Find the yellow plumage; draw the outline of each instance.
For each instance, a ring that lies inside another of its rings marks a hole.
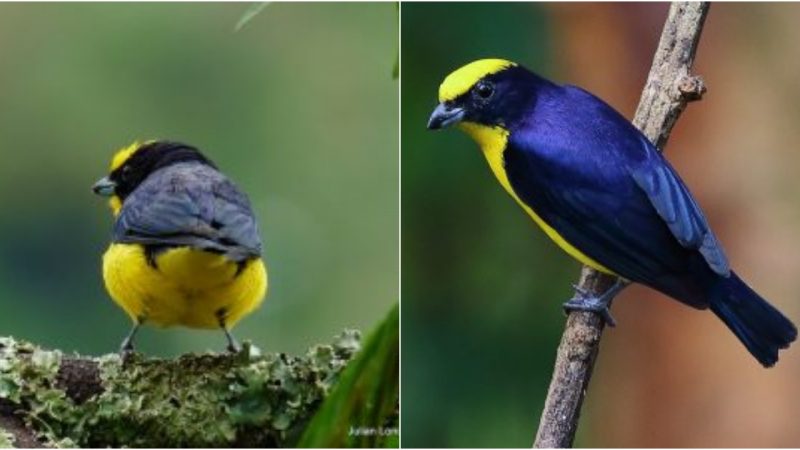
[[[265,265],[261,259],[250,260],[237,276],[238,265],[221,255],[184,247],[168,250],[154,258],[158,269],[147,263],[143,245],[136,244],[112,244],[103,256],[103,274],[106,287],[114,301],[136,322],[143,319],[147,322],[160,326],[180,325],[195,328],[215,329],[220,327],[219,311],[224,311],[224,323],[229,328],[260,305],[266,294],[267,286],[267,275]]]

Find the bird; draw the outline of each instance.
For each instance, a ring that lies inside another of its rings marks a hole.
[[[572,257],[597,271],[617,277],[617,282],[605,292],[596,296],[579,290],[564,306],[566,311],[592,311],[601,315],[610,326],[614,323],[609,311],[609,301],[630,282],[641,283],[691,307],[712,310],[765,368],[778,362],[779,350],[787,348],[797,337],[796,325],[752,289],[731,269],[725,252],[688,187],[665,157],[642,133],[610,105],[584,89],[570,85],[557,84],[510,60],[489,57],[468,63],[446,76],[438,89],[438,103],[428,120],[427,128],[433,130],[455,126],[471,137],[479,146],[497,180],[547,236]]]
[[[224,332],[229,352],[238,352],[241,348],[231,332],[232,327],[261,304],[267,292],[267,271],[262,256],[262,244],[257,223],[248,197],[207,158],[196,148],[183,143],[163,140],[151,140],[131,144],[117,151],[112,158],[108,175],[97,181],[92,188],[94,193],[108,198],[114,218],[110,244],[102,258],[102,275],[107,292],[132,320],[133,326],[120,345],[120,355],[126,359],[135,352],[134,337],[142,324],[152,324],[159,327],[182,326],[201,329],[220,329]]]

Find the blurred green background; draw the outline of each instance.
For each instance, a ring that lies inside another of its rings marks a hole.
[[[439,83],[448,73],[471,60],[495,56],[525,62],[545,73],[553,71],[546,11],[539,5],[503,3],[402,4],[402,295],[402,446],[530,446],[537,407],[543,401],[549,375],[547,368],[562,328],[562,314],[557,303],[537,300],[566,298],[577,268],[556,247],[540,237],[494,179],[478,149],[464,133],[448,131],[433,133],[424,127],[435,105]]]
[[[476,144],[457,129],[432,133],[424,127],[436,103],[438,85],[448,73],[477,58],[498,57],[514,60],[555,81],[580,85],[602,97],[628,117],[632,117],[667,13],[666,3],[454,3],[402,3],[402,374],[402,446],[407,447],[529,447],[533,441],[565,319],[560,304],[570,298],[580,265],[552,244],[496,182]],[[794,173],[800,162],[799,62],[786,60],[800,40],[798,5],[713,4],[700,47],[697,68],[710,89],[703,101],[690,106],[676,127],[666,153],[702,203],[737,272],[791,317],[800,318],[797,300],[800,239],[800,183]],[[800,356],[796,347],[782,354],[777,369],[763,370],[713,314],[696,312],[647,289],[637,286],[629,288],[613,306],[619,327],[606,331],[575,445],[599,447],[654,447],[798,446],[800,432],[793,421],[800,412]]]
[[[0,4],[0,305],[0,335],[14,335],[53,348],[95,354],[115,351],[129,327],[129,319],[109,299],[102,285],[99,260],[108,242],[112,221],[106,202],[90,193],[89,186],[105,173],[114,150],[137,139],[161,138],[179,140],[198,146],[249,195],[260,223],[270,278],[269,294],[262,308],[241,322],[234,333],[241,339],[250,339],[266,351],[300,352],[350,326],[367,331],[385,316],[398,297],[398,83],[391,75],[398,48],[397,10],[394,4],[271,4],[237,33],[234,27],[250,3],[162,4]],[[225,348],[224,336],[219,332],[145,328],[137,340],[139,350],[152,355],[171,355],[186,351]]]

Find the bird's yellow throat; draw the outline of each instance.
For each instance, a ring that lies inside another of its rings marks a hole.
[[[504,159],[504,152],[507,146],[509,131],[500,126],[489,126],[468,122],[462,122],[457,126],[470,136],[480,147],[493,173],[504,188],[531,217],[534,221],[554,242],[571,256],[584,264],[602,272],[613,275],[614,273],[580,251],[568,242],[553,228],[549,225],[530,207],[519,198],[511,186],[506,173]]]

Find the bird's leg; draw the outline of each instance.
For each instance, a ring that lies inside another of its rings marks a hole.
[[[238,353],[241,349],[240,345],[235,338],[227,328],[223,326],[222,328],[224,332],[228,342],[227,350],[232,353]]]
[[[128,360],[132,356],[135,351],[134,343],[134,339],[143,320],[139,319],[140,320],[135,321],[133,326],[127,336],[123,340],[120,347],[119,355],[123,362]]]
[[[576,295],[571,299],[563,304],[564,310],[568,313],[572,311],[588,311],[597,313],[602,317],[609,326],[614,327],[616,322],[610,314],[609,305],[615,296],[629,284],[626,282],[619,279],[607,290],[598,296],[592,295],[587,292],[578,286],[574,286],[576,290]]]
[[[226,337],[228,343],[227,350],[231,353],[237,354],[241,349],[240,345],[227,327],[225,321],[227,314],[227,310],[224,308],[222,308],[216,312],[220,328],[222,329]]]

